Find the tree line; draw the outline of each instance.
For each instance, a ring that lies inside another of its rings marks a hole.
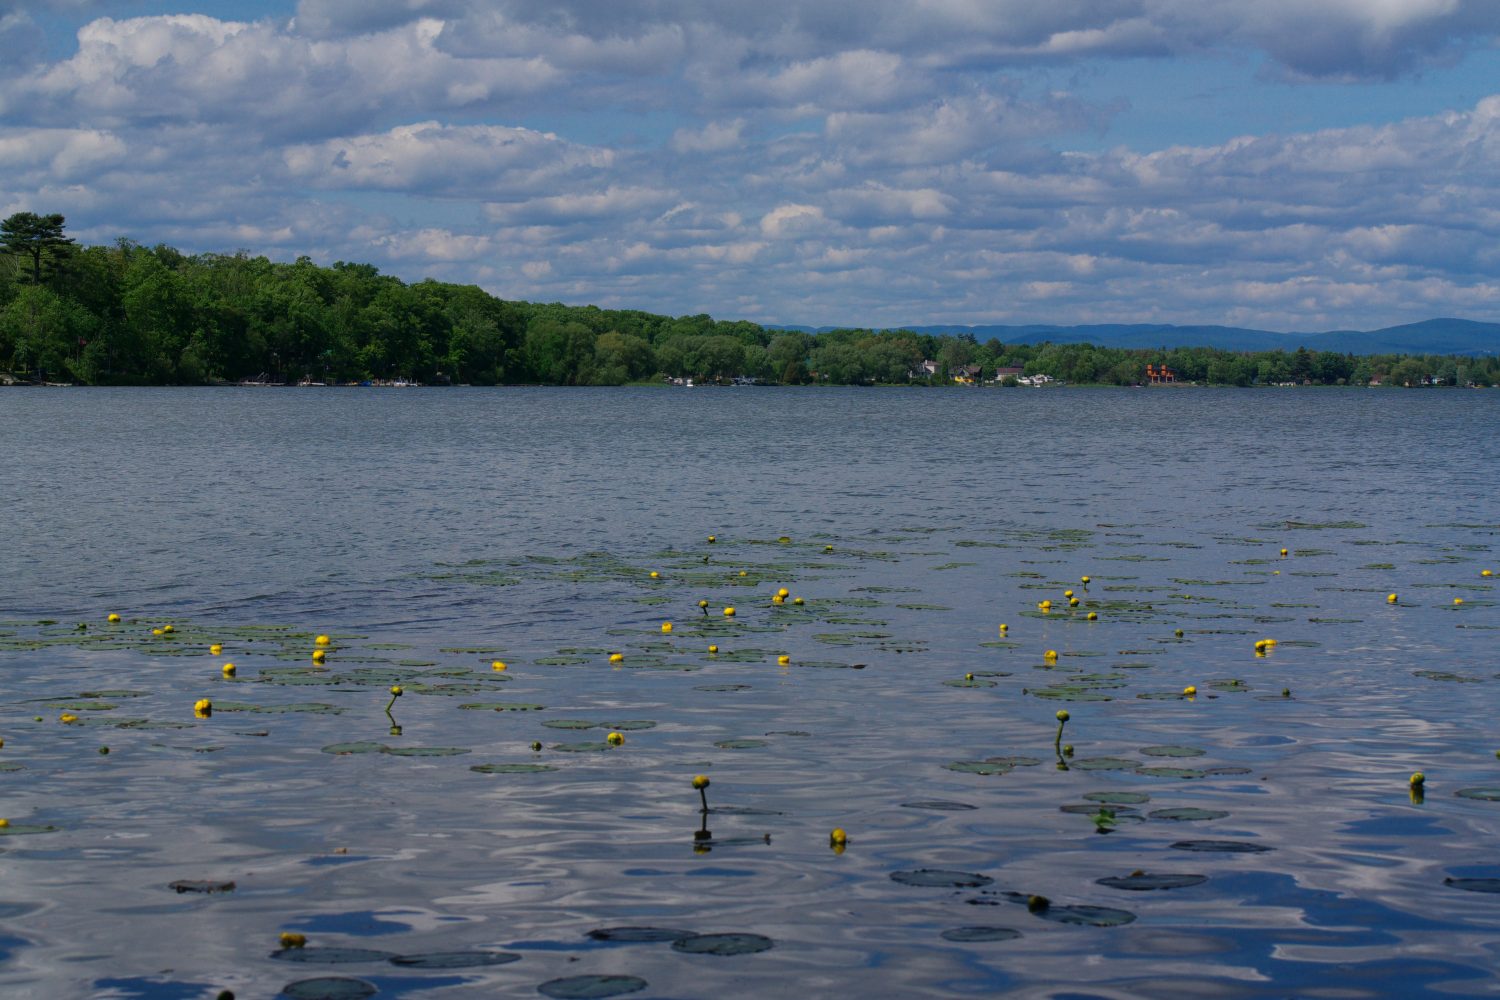
[[[954,371],[977,365],[982,380],[1007,367],[1076,384],[1130,385],[1143,381],[1147,364],[1170,366],[1178,380],[1232,386],[1292,382],[1490,385],[1500,379],[1500,359],[1296,351],[1235,352],[1213,348],[1129,349],[1083,344],[1004,344],[966,336],[848,328],[811,334],[698,315],[673,317],[638,311],[501,300],[476,287],[428,280],[408,284],[367,264],[340,262],[320,267],[304,256],[289,264],[241,253],[186,255],[167,245],[145,247],[124,238],[109,246],[78,246],[63,234],[63,216],[18,213],[0,223],[0,368],[24,378],[105,385],[203,384],[244,380],[344,382],[404,378],[428,383],[614,385],[676,377],[709,381],[745,377],[778,383],[901,384],[916,381],[951,384]],[[936,362],[933,375],[920,371],[925,360]]]

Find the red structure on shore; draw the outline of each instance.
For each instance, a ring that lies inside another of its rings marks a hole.
[[[1148,363],[1146,367],[1146,376],[1148,384],[1168,384],[1176,381],[1176,373],[1165,365],[1156,366]]]

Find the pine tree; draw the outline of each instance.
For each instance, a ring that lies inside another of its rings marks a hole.
[[[44,266],[50,271],[57,268],[73,251],[73,239],[63,235],[64,216],[56,213],[43,216],[30,212],[19,212],[0,222],[0,253],[29,257],[31,262],[31,280],[33,284],[41,284]]]

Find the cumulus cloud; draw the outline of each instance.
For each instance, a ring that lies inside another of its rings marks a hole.
[[[250,249],[286,257],[369,260],[404,276],[481,282],[500,294],[787,322],[1200,321],[1294,326],[1345,325],[1492,308],[1500,296],[1500,95],[1448,112],[1380,124],[1098,151],[1096,141],[1120,106],[1090,103],[1030,71],[1118,58],[1258,59],[1286,80],[1383,80],[1441,65],[1500,34],[1500,5],[1468,0],[924,0],[768,0],[706,4],[688,0],[299,0],[294,17],[236,21],[195,14],[87,20],[67,56],[2,59],[41,29],[20,0],[0,0],[0,206],[67,213],[85,240],[124,234],[194,250]],[[80,19],[131,5],[62,0]]]
[[[588,176],[609,168],[615,156],[609,151],[563,141],[558,135],[521,128],[482,125],[452,126],[432,121],[396,127],[382,133],[359,135],[288,147],[282,156],[292,177],[318,189],[371,189],[468,196],[525,195],[544,190],[567,176]]]
[[[726,122],[711,122],[700,129],[679,129],[674,132],[670,144],[673,150],[680,153],[714,153],[738,148],[742,141],[741,137],[746,123],[742,117]]]
[[[79,129],[19,129],[0,133],[0,169],[17,179],[37,181],[44,177],[53,182],[90,178],[104,168],[121,165],[125,160],[126,143],[117,136],[97,130]]]
[[[440,51],[434,44],[443,27],[440,21],[421,20],[339,42],[317,42],[289,33],[273,22],[233,22],[192,14],[92,21],[78,31],[78,51],[68,59],[31,70],[0,85],[0,112],[13,119],[39,120],[66,118],[104,126],[143,125],[165,121],[215,121],[248,124],[270,134],[285,135],[356,126],[406,111],[452,111],[502,106],[551,83],[555,73],[539,59],[463,60]]]
[[[1386,78],[1441,60],[1500,35],[1500,10],[1488,0],[1131,0],[988,0],[935,0],[917,5],[903,0],[761,0],[708,4],[685,0],[654,0],[626,5],[599,0],[301,0],[298,22],[318,33],[376,30],[415,16],[441,16],[475,26],[453,34],[454,45],[475,38],[494,45],[506,33],[531,42],[537,38],[564,39],[597,57],[602,45],[636,46],[664,32],[685,41],[679,51],[688,60],[701,47],[722,63],[724,54],[738,52],[748,65],[769,59],[791,66],[818,61],[828,53],[887,52],[929,65],[1003,65],[1032,60],[1072,60],[1093,56],[1156,56],[1210,51],[1228,46],[1255,46],[1289,72],[1313,77]]]

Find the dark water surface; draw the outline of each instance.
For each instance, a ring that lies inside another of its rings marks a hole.
[[[1500,393],[1343,390],[698,390],[89,390],[0,392],[0,581],[0,994],[19,997],[422,996],[838,996],[1356,997],[1500,995],[1500,751],[1496,600]],[[710,775],[706,823],[690,781]],[[307,949],[280,952],[281,931],[304,933]],[[1059,708],[1073,756],[1054,752]],[[324,665],[311,661],[318,633],[333,637]]]

